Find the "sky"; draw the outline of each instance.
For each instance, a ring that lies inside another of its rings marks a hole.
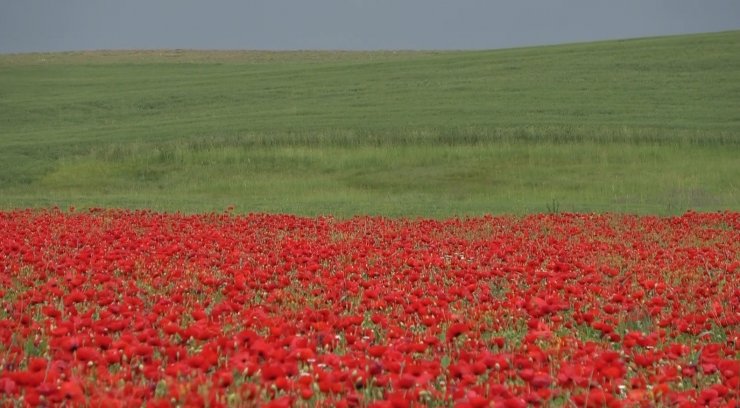
[[[740,29],[740,0],[334,0],[0,0],[0,53],[117,49],[250,49],[273,50],[315,49],[348,50],[445,49],[489,49],[702,32],[711,32]]]

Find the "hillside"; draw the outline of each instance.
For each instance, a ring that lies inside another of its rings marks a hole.
[[[440,216],[489,212],[519,212],[559,210],[671,213],[689,209],[740,209],[740,165],[735,157],[740,150],[740,31],[721,33],[489,51],[459,52],[348,52],[126,51],[0,55],[0,207],[61,205],[145,207],[168,210],[209,211],[234,203],[240,211],[351,214],[420,215]]]

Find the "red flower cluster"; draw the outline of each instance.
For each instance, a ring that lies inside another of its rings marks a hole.
[[[0,403],[105,407],[234,406],[333,406],[400,407],[439,405],[463,407],[512,407],[562,405],[590,407],[695,406],[737,406],[740,395],[740,213],[689,214],[671,218],[574,214],[434,220],[396,220],[368,217],[343,220],[275,215],[189,215],[103,210],[76,212],[26,210],[0,213]]]

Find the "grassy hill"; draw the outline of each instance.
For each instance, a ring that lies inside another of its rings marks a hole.
[[[340,215],[365,214],[443,216],[498,212],[563,211],[620,211],[661,214],[695,210],[740,209],[740,46],[740,31],[721,33],[490,51],[440,52],[257,52],[172,50],[0,55],[0,207],[75,206],[143,207],[171,211],[212,211],[235,205],[238,210]]]

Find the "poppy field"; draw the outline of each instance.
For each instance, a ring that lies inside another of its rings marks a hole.
[[[565,213],[517,217],[491,216],[440,220],[361,217],[346,219],[284,215],[215,213],[191,215],[122,210],[51,210],[0,211],[0,406],[168,407],[173,406],[309,406],[407,407],[416,406],[495,407],[556,406],[593,407],[692,406],[737,407],[740,396],[740,212],[689,213],[673,217]]]

